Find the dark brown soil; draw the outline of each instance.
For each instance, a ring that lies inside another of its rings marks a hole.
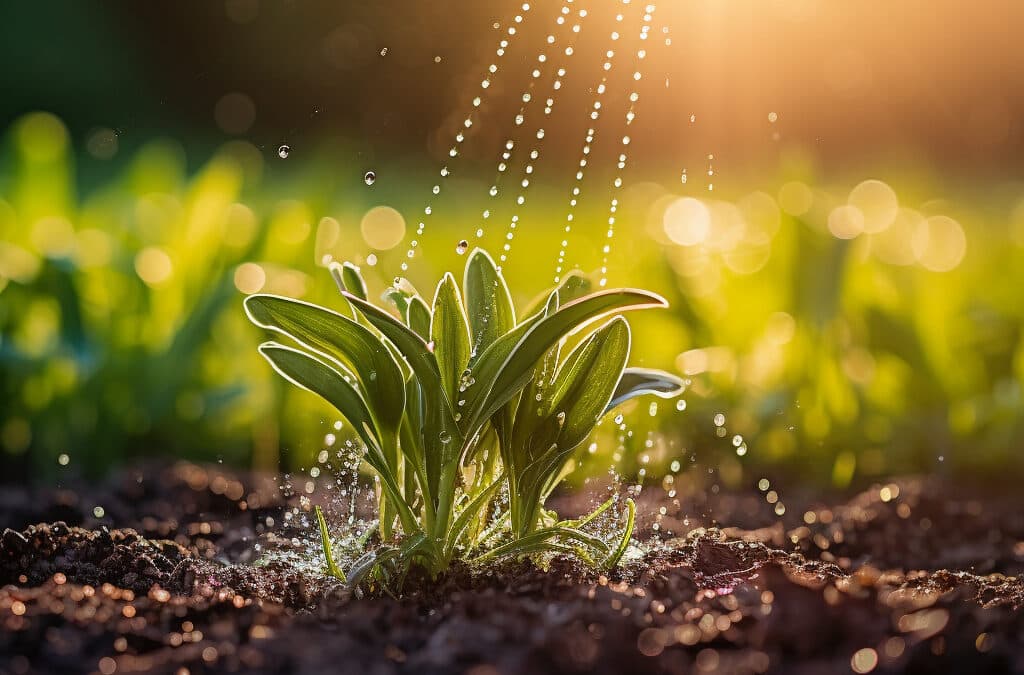
[[[255,541],[285,547],[292,533],[280,525],[285,502],[273,482],[189,464],[124,472],[107,484],[41,491],[4,487],[0,498],[0,568],[0,673],[360,673],[471,673],[475,675],[554,672],[651,673],[991,673],[1024,672],[1024,563],[1024,514],[1019,496],[960,490],[935,479],[909,479],[876,486],[835,504],[788,497],[786,515],[776,517],[762,492],[672,499],[659,489],[646,489],[640,502],[640,538],[648,541],[648,553],[615,578],[595,576],[557,559],[546,572],[518,563],[482,576],[460,571],[434,584],[412,587],[404,598],[354,598],[340,585],[279,563],[253,567]],[[723,528],[707,530],[712,515]],[[92,514],[97,504],[106,510],[101,519]]]

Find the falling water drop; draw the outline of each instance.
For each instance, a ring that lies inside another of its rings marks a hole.
[[[370,170],[372,171],[367,171],[364,175],[364,181],[366,185],[371,186],[375,183],[376,179],[376,175],[374,171]]]
[[[290,146],[284,144],[278,147],[277,153],[281,159],[286,159],[289,155],[291,150]]]

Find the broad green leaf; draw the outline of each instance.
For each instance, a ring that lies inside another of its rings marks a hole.
[[[522,460],[529,460],[529,464],[517,466],[521,474],[518,497],[526,501],[519,510],[524,520],[517,524],[522,532],[532,527],[535,510],[542,500],[542,494],[550,489],[574,449],[588,437],[602,414],[620,377],[629,354],[630,336],[627,322],[621,317],[615,317],[587,337],[566,359],[555,378],[551,395],[551,406],[540,425],[528,438],[516,440],[525,444]]]
[[[541,312],[546,305],[552,293],[557,293],[560,304],[565,304],[584,296],[592,289],[592,283],[587,277],[577,270],[572,270],[564,276],[556,286],[535,299],[529,306],[524,316],[530,316]]]
[[[423,424],[420,433],[423,440],[424,467],[430,481],[433,498],[438,505],[446,496],[439,487],[445,467],[457,461],[463,442],[463,435],[455,420],[450,400],[443,387],[437,361],[434,354],[425,342],[409,328],[386,312],[367,302],[347,294],[346,298],[402,353],[422,388],[424,408]]]
[[[259,347],[259,351],[280,375],[297,386],[317,394],[333,405],[348,421],[367,445],[379,454],[382,442],[375,432],[372,418],[364,400],[356,388],[338,371],[314,357],[296,349],[273,342],[266,342]],[[368,455],[368,461],[373,462]]]
[[[410,297],[394,287],[389,287],[383,294],[382,299],[386,300],[392,304],[404,319],[407,315]]]
[[[567,358],[556,378],[551,411],[556,415],[564,415],[557,441],[560,448],[573,449],[585,440],[606,408],[623,373],[630,349],[630,332],[628,324],[623,317],[615,317],[596,331]]]
[[[452,275],[446,273],[438,286],[435,294],[430,332],[435,355],[440,373],[442,385],[450,401],[458,401],[460,394],[460,380],[469,360],[470,345],[469,338],[469,330],[458,287]]]
[[[338,361],[356,375],[368,402],[374,419],[392,434],[397,433],[405,403],[404,379],[399,365],[381,340],[367,328],[344,316],[312,304],[279,296],[262,294],[250,296],[244,302],[248,317],[258,326],[284,334],[310,350]]]
[[[556,310],[558,303],[557,294],[551,292],[546,312],[529,317],[513,329],[497,339],[476,359],[472,358],[469,365],[471,386],[465,394],[466,410],[474,411],[474,401],[485,395],[498,373],[504,361],[521,339],[540,319]],[[507,446],[516,407],[514,397],[491,416],[491,422],[494,426],[503,447]],[[471,414],[466,416],[464,427],[469,435],[474,432],[477,424],[481,424],[486,420]],[[476,386],[478,379],[482,386]]]
[[[442,392],[440,374],[436,358],[425,341],[408,327],[383,310],[368,302],[346,292],[344,295],[363,316],[389,340],[393,343],[406,360],[427,392],[433,391]]]
[[[338,287],[341,292],[348,292],[363,299],[367,299],[367,287],[361,275],[359,268],[351,262],[339,263],[335,261],[330,263],[329,270]]]
[[[429,339],[430,334],[431,314],[429,307],[423,299],[418,295],[409,299],[404,317],[406,324],[417,334],[424,339]]]
[[[485,397],[479,394],[470,404],[474,419],[486,419],[517,392],[522,389],[532,376],[534,364],[557,342],[590,321],[614,312],[638,309],[668,306],[662,297],[648,292],[632,289],[619,289],[598,292],[572,302],[559,308],[557,312],[538,321],[519,341],[504,360],[492,385],[486,387]]]
[[[407,504],[402,498],[395,470],[388,458],[395,446],[395,433],[379,434],[375,433],[371,415],[358,390],[336,369],[312,356],[296,349],[272,342],[261,344],[259,351],[270,363],[278,373],[294,384],[319,395],[333,405],[350,423],[367,446],[366,461],[380,475],[382,488],[388,495],[390,504],[394,506],[407,534],[415,532],[418,528],[415,517]]]
[[[626,368],[605,411],[606,412],[631,399],[643,395],[652,394],[661,398],[671,398],[681,393],[686,388],[682,379],[670,373],[659,370],[630,367]]]
[[[547,353],[536,366],[533,377],[523,391],[514,415],[511,442],[512,448],[517,450],[528,447],[530,438],[548,421],[550,415],[553,395],[555,391],[555,381],[562,345],[556,344]],[[516,466],[523,467],[528,462],[514,455],[507,458],[507,461],[514,462]],[[504,405],[502,410],[509,408],[511,403]]]
[[[472,352],[477,353],[482,352],[498,338],[512,330],[516,324],[515,312],[509,289],[491,257],[481,249],[477,248],[471,254],[466,266],[464,280],[467,313],[471,332]]]

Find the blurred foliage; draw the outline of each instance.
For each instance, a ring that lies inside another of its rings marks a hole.
[[[653,288],[670,299],[672,310],[636,320],[634,359],[638,365],[673,369],[692,379],[682,412],[670,401],[635,404],[621,426],[606,419],[586,468],[603,473],[614,454],[625,472],[662,475],[674,461],[715,460],[726,483],[767,465],[838,485],[887,472],[946,470],[1011,475],[1021,470],[1024,302],[1024,209],[1020,187],[976,186],[945,201],[928,200],[936,188],[925,178],[905,171],[897,192],[881,181],[825,186],[809,170],[784,166],[779,176],[757,181],[753,192],[726,194],[727,186],[636,183],[622,192],[607,274],[615,284]],[[413,215],[422,211],[434,170],[405,163],[376,167],[377,184],[364,184],[365,167],[337,166],[331,147],[297,160],[235,140],[193,166],[176,143],[158,140],[114,160],[102,137],[73,141],[59,119],[37,112],[17,121],[4,136],[0,159],[0,441],[4,463],[18,474],[56,472],[65,454],[75,468],[96,473],[126,459],[165,454],[273,468],[308,465],[322,448],[334,417],[321,402],[278,383],[256,354],[260,334],[245,321],[240,300],[247,293],[271,291],[331,306],[337,292],[324,265],[334,258],[361,264],[374,293],[382,292],[405,259]],[[454,243],[510,243],[505,274],[521,307],[551,283],[566,211],[564,194],[539,180],[512,241],[501,226],[512,212],[498,205],[479,239],[478,199],[488,191],[483,178],[454,174],[409,267],[414,284],[462,266]],[[577,208],[566,259],[585,271],[600,269],[606,231],[607,200]]]

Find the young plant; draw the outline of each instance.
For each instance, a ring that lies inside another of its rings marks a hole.
[[[388,289],[384,297],[398,310],[399,318],[367,301],[367,289],[355,265],[333,265],[331,270],[348,305],[343,313],[288,298],[263,294],[246,297],[245,308],[254,324],[290,338],[292,347],[269,341],[258,348],[271,365],[288,380],[325,398],[345,417],[365,444],[364,459],[379,478],[379,545],[360,557],[345,572],[335,562],[324,517],[316,511],[328,572],[357,586],[363,579],[403,575],[415,564],[434,577],[458,558],[474,562],[501,556],[567,552],[603,568],[615,567],[629,542],[635,506],[629,499],[622,535],[611,543],[584,528],[613,503],[611,499],[585,518],[565,521],[544,507],[546,498],[567,474],[573,449],[582,444],[605,413],[627,400],[650,392],[666,398],[681,391],[682,381],[666,372],[626,367],[630,344],[629,325],[618,313],[628,310],[667,306],[660,296],[633,288],[591,292],[585,278],[573,274],[518,320],[506,283],[489,254],[477,248],[469,257],[461,290],[450,273],[439,282],[430,306],[405,279]]]

